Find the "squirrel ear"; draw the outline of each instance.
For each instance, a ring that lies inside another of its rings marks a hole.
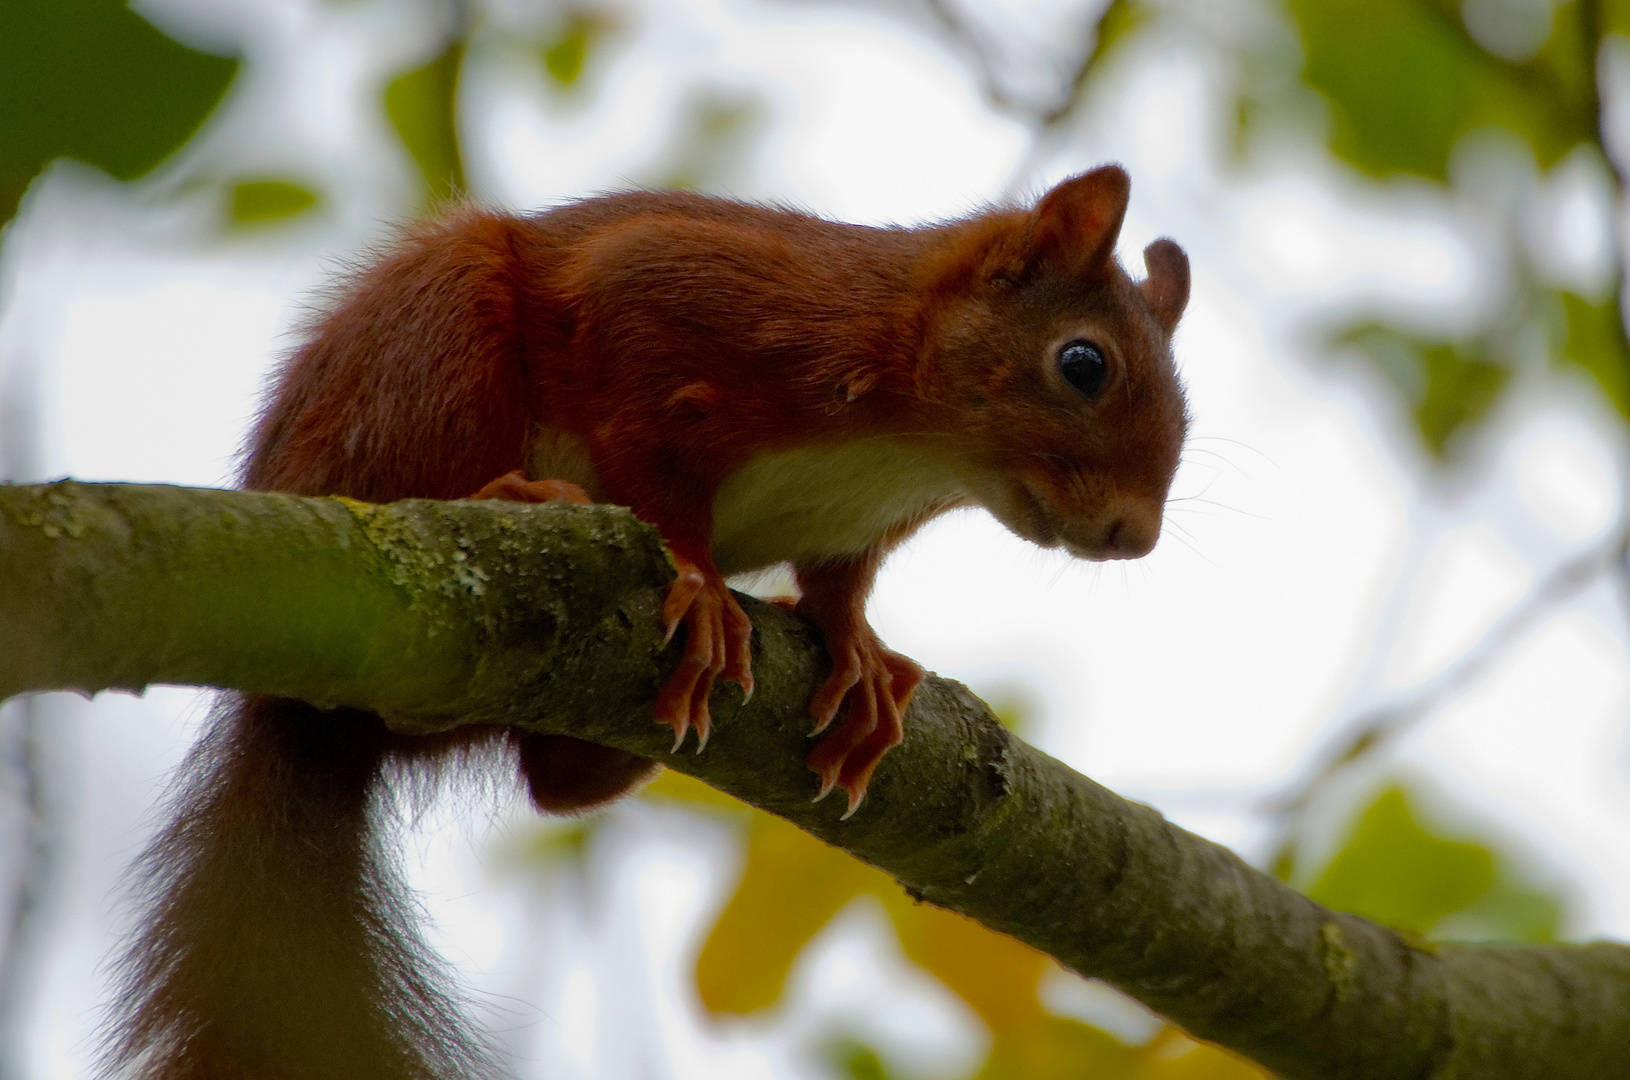
[[[1169,334],[1174,330],[1186,306],[1190,291],[1190,268],[1186,254],[1180,246],[1170,239],[1158,239],[1144,249],[1144,259],[1149,275],[1139,286],[1145,300],[1163,328]]]
[[[1047,193],[1032,212],[1030,230],[1026,245],[1025,262],[1028,267],[1043,263],[1062,266],[1072,273],[1086,272],[1097,267],[1112,257],[1128,204],[1130,183],[1127,173],[1118,166],[1108,165],[1062,181]]]

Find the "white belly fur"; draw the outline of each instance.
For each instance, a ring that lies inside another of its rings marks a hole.
[[[892,435],[834,445],[817,445],[758,456],[726,479],[715,497],[713,551],[716,566],[726,575],[744,573],[779,563],[858,553],[873,545],[896,524],[912,519],[933,505],[963,498],[967,492],[956,457],[934,439]],[[570,480],[598,499],[604,498],[585,446],[574,435],[543,427],[535,433],[527,474],[533,478]]]
[[[540,426],[535,428],[528,455],[527,476],[535,480],[562,480],[577,484],[596,502],[606,501],[586,444],[574,434],[556,428]]]
[[[808,447],[758,456],[724,481],[715,499],[713,552],[716,564],[727,575],[787,561],[808,561],[866,550],[897,524],[912,519],[935,504],[961,498],[966,491],[954,456],[932,439],[906,437],[882,437],[841,444]]]

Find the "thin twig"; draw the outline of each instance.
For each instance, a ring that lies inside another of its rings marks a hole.
[[[1049,106],[1025,100],[1009,91],[998,76],[994,51],[985,36],[969,23],[953,5],[945,0],[924,0],[925,6],[940,28],[971,58],[981,92],[994,109],[1020,118],[1032,127],[1035,138],[1060,125],[1071,116],[1082,98],[1080,92],[1101,54],[1098,44],[1099,33],[1094,33],[1091,45],[1082,49],[1072,69],[1068,84]],[[1101,15],[1097,27],[1101,32],[1102,20]]]
[[[1392,743],[1430,716],[1443,702],[1466,689],[1539,624],[1545,615],[1602,577],[1625,575],[1630,551],[1630,526],[1618,530],[1608,542],[1566,561],[1551,571],[1529,595],[1495,624],[1474,646],[1465,652],[1456,663],[1400,701],[1370,711],[1346,727],[1339,749],[1322,755],[1325,763],[1308,775],[1289,792],[1273,800],[1263,809],[1285,822],[1286,844],[1294,831],[1294,821],[1336,774],[1363,758]]]

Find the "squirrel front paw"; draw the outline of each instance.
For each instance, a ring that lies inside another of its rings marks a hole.
[[[826,732],[806,759],[806,764],[822,778],[817,801],[839,786],[846,792],[849,804],[843,818],[853,815],[863,799],[872,774],[886,752],[903,740],[903,716],[914,691],[924,677],[924,670],[912,660],[885,647],[865,623],[856,628],[827,634],[827,646],[834,668],[811,700],[810,711],[815,721],[814,734]],[[848,709],[836,727],[827,732],[845,701]]]
[[[678,575],[670,586],[663,606],[664,646],[671,640],[682,622],[687,632],[679,665],[659,693],[653,709],[654,721],[669,725],[675,732],[674,752],[678,750],[692,726],[698,733],[698,753],[706,746],[711,726],[709,699],[715,680],[721,677],[739,683],[749,699],[753,691],[750,648],[752,625],[717,571],[703,567],[678,552],[672,552]]]

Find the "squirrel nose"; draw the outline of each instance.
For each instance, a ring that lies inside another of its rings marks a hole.
[[[1103,540],[1103,557],[1110,559],[1133,559],[1146,555],[1156,546],[1161,526],[1161,508],[1155,507],[1152,512],[1140,507],[1125,507],[1111,522]]]

